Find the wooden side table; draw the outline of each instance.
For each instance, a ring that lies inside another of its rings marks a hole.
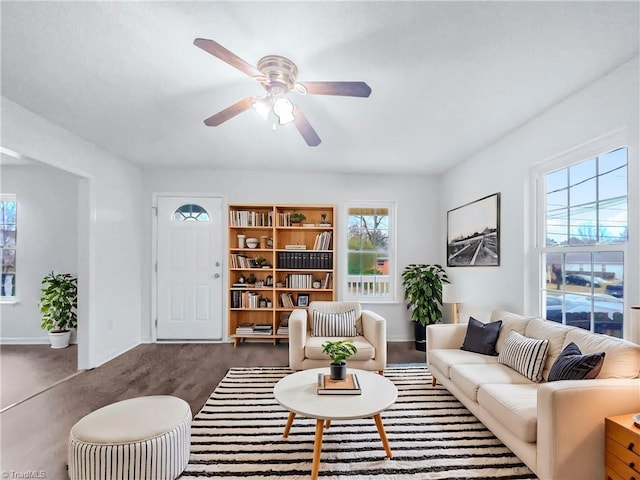
[[[605,458],[606,480],[640,480],[640,428],[635,426],[632,418],[635,414],[626,414],[618,416],[608,417],[605,420],[605,433],[606,437],[605,446]]]

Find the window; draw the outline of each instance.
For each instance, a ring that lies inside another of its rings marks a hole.
[[[4,194],[0,196],[0,244],[2,252],[2,274],[0,286],[0,298],[7,300],[14,298],[16,294],[16,250],[17,228],[17,204],[15,195]]]
[[[185,204],[180,207],[174,212],[173,217],[173,221],[188,221],[205,222],[209,221],[209,216],[206,210],[202,207],[198,205],[192,204]]]
[[[542,232],[540,255],[542,271],[541,305],[546,309],[546,319],[622,338],[624,330],[624,272],[627,241],[627,147],[609,150],[602,154],[552,170],[543,171],[539,183],[539,193],[544,199],[544,216],[541,220]]]
[[[342,277],[346,279],[345,292],[345,299],[367,301],[393,301],[395,296],[393,283],[395,263],[393,251],[394,204],[384,204],[366,205],[358,204],[347,206],[347,275]]]

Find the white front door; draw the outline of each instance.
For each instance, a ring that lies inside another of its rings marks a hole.
[[[157,204],[157,339],[162,340],[220,340],[222,336],[222,244],[222,199],[214,197],[183,197],[159,196]]]

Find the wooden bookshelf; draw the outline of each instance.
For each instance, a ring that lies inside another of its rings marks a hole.
[[[231,204],[228,210],[228,276],[229,282],[228,305],[228,334],[234,341],[234,346],[246,339],[266,339],[276,344],[280,340],[288,339],[288,333],[278,333],[281,317],[289,313],[295,308],[304,308],[309,302],[317,300],[335,301],[335,275],[336,271],[335,234],[336,211],[333,205],[291,205]],[[307,218],[299,224],[293,222],[293,213],[301,213]],[[257,239],[257,245],[251,248],[247,239]],[[255,278],[255,284],[248,283]]]

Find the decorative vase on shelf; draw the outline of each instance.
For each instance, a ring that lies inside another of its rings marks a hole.
[[[237,236],[238,242],[238,248],[245,248],[245,240],[246,236],[242,234],[238,234]]]

